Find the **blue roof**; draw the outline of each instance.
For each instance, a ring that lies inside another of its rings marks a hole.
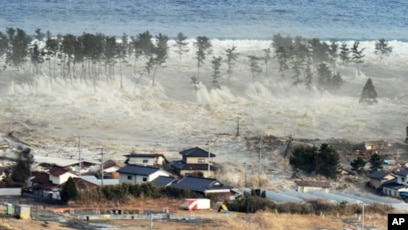
[[[367,176],[370,178],[382,180],[380,179],[384,179],[385,176],[389,175],[389,173],[382,171],[375,171],[371,173]]]
[[[172,183],[172,182],[176,180],[176,179],[177,178],[173,177],[160,176],[158,177],[154,180],[151,182],[157,185],[163,186],[167,186]]]
[[[209,153],[209,152],[198,147],[194,147],[196,148],[193,148],[181,151],[180,154],[186,157],[208,157]],[[215,157],[216,155],[210,152],[210,157]]]
[[[204,193],[209,190],[217,190],[230,189],[233,187],[225,185],[216,179],[210,178],[196,177],[190,176],[186,176],[178,181],[178,182],[172,184],[171,186],[177,188],[200,192]]]
[[[153,167],[148,167],[133,165],[128,165],[119,169],[117,172],[126,174],[137,175],[141,175],[146,176],[150,175],[155,172],[161,169]]]
[[[397,172],[396,175],[403,176],[407,176],[408,174],[408,169],[404,169],[404,170]]]

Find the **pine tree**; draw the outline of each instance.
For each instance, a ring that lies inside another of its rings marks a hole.
[[[259,61],[263,59],[262,58],[252,55],[250,55],[249,57],[248,55],[250,67],[250,70],[252,74],[252,80],[254,81],[257,76],[262,72],[262,68],[259,65]]]
[[[375,54],[379,55],[379,56],[382,61],[384,56],[389,56],[392,51],[392,47],[388,46],[388,42],[384,40],[386,39],[380,38],[375,44]]]
[[[377,93],[373,84],[371,78],[369,78],[366,83],[364,87],[363,86],[362,94],[361,94],[359,102],[362,103],[372,104],[377,102]]]
[[[344,64],[348,63],[350,60],[349,53],[350,55],[350,50],[347,46],[347,43],[343,42],[340,47],[340,51],[339,55],[340,59],[343,63]]]
[[[358,74],[359,76],[360,74],[360,64],[363,63],[363,59],[365,55],[363,55],[363,50],[364,52],[365,48],[359,49],[359,41],[355,41],[353,44],[353,47],[351,48],[352,58],[353,62],[356,63]]]
[[[377,153],[373,153],[375,154],[372,154],[369,160],[371,166],[370,167],[371,172],[376,171],[383,168],[383,162],[384,160],[382,156]]]
[[[234,64],[234,62],[238,59],[238,55],[239,55],[236,51],[236,45],[235,47],[234,45],[230,48],[225,49],[226,55],[227,70],[228,78],[231,78],[232,74],[232,68]]]
[[[63,186],[60,195],[61,195],[61,199],[65,202],[76,199],[79,197],[79,193],[76,186],[74,181],[72,177],[71,176]]]
[[[194,44],[197,50],[196,52],[197,66],[197,75],[193,81],[193,82],[198,83],[200,78],[200,74],[199,72],[200,68],[204,63],[206,56],[210,51],[209,49],[210,49],[212,45],[211,44],[208,37],[204,36],[198,36],[196,41]]]
[[[178,48],[174,51],[179,55],[179,59],[181,62],[182,56],[183,54],[189,51],[187,46],[188,46],[189,43],[186,41],[188,37],[186,36],[181,32],[180,31],[177,35],[176,40],[175,39],[176,44],[174,46]]]
[[[24,150],[18,153],[18,157],[17,162],[13,169],[12,173],[12,177],[13,181],[21,183],[25,183],[27,179],[31,176],[31,167],[34,162],[34,158],[32,154],[31,153],[30,149],[24,149]]]
[[[351,162],[350,165],[352,166],[352,170],[359,172],[361,172],[364,168],[367,162],[361,157],[360,156],[358,157]]]
[[[213,73],[212,87],[217,89],[221,88],[219,80],[220,76],[220,70],[222,59],[222,57],[213,57],[212,63]]]

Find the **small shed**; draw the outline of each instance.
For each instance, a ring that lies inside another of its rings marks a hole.
[[[301,192],[322,191],[325,192],[329,192],[330,188],[330,182],[320,181],[309,181],[299,180],[295,182],[297,186],[297,187],[296,191]]]
[[[27,205],[15,205],[15,216],[20,219],[29,219],[31,215],[31,207]]]

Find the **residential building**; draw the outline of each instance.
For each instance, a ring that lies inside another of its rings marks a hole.
[[[120,184],[125,183],[131,183],[135,184],[142,183],[151,182],[160,176],[170,176],[170,173],[160,168],[152,167],[147,167],[135,165],[127,165],[122,168],[121,168],[117,171],[119,174],[119,182]]]
[[[133,153],[124,156],[128,159],[125,162],[125,164],[132,165],[153,166],[151,167],[162,167],[169,162],[163,154],[142,154],[131,152]]]
[[[64,168],[60,167],[53,167],[53,168],[49,170],[49,182],[50,180],[52,184],[60,185],[66,182],[70,177],[74,178],[78,176],[72,173],[68,170]]]
[[[212,160],[216,155],[200,148],[196,147],[190,149],[184,150],[179,153],[182,155],[182,160],[173,162],[172,165],[173,170],[180,176],[185,176],[189,175],[200,176],[209,178],[214,176],[215,172],[218,168],[214,165]]]
[[[369,182],[370,186],[374,188],[375,189],[380,189],[383,185],[385,182],[393,180],[396,177],[390,174],[392,173],[388,173],[384,171],[375,171],[368,174]]]
[[[213,178],[208,178],[189,176],[187,176],[182,178],[176,182],[172,183],[170,186],[175,188],[184,189],[200,193],[206,196],[209,195],[213,195],[217,197],[220,201],[225,200],[231,200],[231,191],[232,187],[224,184],[218,180]]]

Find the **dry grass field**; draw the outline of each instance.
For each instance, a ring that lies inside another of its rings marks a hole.
[[[185,230],[192,229],[197,230],[230,229],[261,229],[288,230],[303,229],[307,230],[322,229],[358,229],[355,225],[348,223],[360,223],[357,216],[348,217],[305,215],[296,215],[259,212],[255,214],[248,214],[232,212],[228,214],[220,213],[213,211],[201,211],[193,213],[196,219],[172,219],[168,221],[153,221],[153,229],[176,229]],[[4,218],[0,220],[0,229],[32,230],[49,229],[102,229],[98,226],[105,226],[105,229],[116,229],[128,229],[150,229],[150,221],[146,220],[108,220],[93,222],[89,225],[84,221],[69,221],[64,223],[27,220],[20,220],[12,218]],[[365,227],[375,227],[379,230],[383,230],[387,229],[387,221],[386,216],[382,216],[375,214],[367,214],[365,217]],[[183,213],[182,210],[178,215]],[[184,213],[189,215],[189,212]]]

